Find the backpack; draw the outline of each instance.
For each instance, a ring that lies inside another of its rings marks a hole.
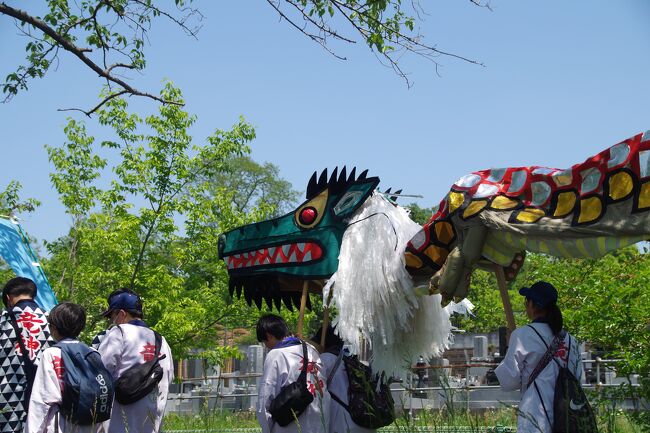
[[[297,419],[312,402],[314,398],[307,388],[306,376],[308,365],[308,356],[306,344],[303,340],[302,344],[303,354],[303,368],[297,380],[282,387],[279,393],[272,399],[269,409],[273,420],[283,427]]]
[[[60,343],[53,346],[60,349],[64,367],[62,401],[59,406],[61,415],[67,420],[78,425],[96,425],[110,418],[114,394],[114,387],[112,377],[105,367],[98,352],[79,342],[73,343]]]
[[[563,366],[554,356],[559,346],[560,339],[564,339],[566,333],[564,332],[556,336],[537,366],[531,375],[528,385],[534,384],[543,407],[543,402],[539,390],[534,382],[538,374],[547,366],[551,359],[558,365],[559,370],[554,389],[553,411],[554,419],[552,433],[597,433],[596,417],[580,383],[573,373],[568,369],[568,363],[571,347],[571,342],[569,338],[569,346],[567,354],[567,367]],[[544,340],[534,327],[528,325],[540,338],[546,344]],[[544,408],[548,420],[548,414]]]
[[[161,380],[164,373],[162,368],[159,363],[159,359],[164,359],[166,355],[160,356],[160,351],[162,343],[162,336],[153,330],[155,338],[155,353],[152,359],[141,364],[134,365],[122,373],[115,383],[115,398],[121,405],[128,405],[140,400],[152,392]]]
[[[337,363],[330,374],[328,381],[332,378],[342,357],[349,383],[348,390],[348,404],[343,403],[341,399],[334,394],[330,392],[332,398],[347,410],[353,422],[359,426],[371,429],[376,429],[389,425],[395,420],[394,403],[389,386],[385,378],[385,374],[373,374],[371,368],[360,361],[356,355],[342,356],[342,350]]]

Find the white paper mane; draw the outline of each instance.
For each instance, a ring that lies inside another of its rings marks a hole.
[[[324,299],[328,299],[332,290],[332,302],[338,310],[338,316],[333,322],[340,337],[351,345],[354,353],[359,352],[361,337],[370,344],[373,353],[372,360],[373,368],[378,371],[396,372],[421,355],[427,359],[432,356],[438,356],[450,345],[451,329],[448,311],[442,308],[440,295],[418,296],[410,276],[405,268],[404,251],[407,243],[421,227],[410,219],[406,210],[390,202],[380,193],[374,193],[351,219],[343,237],[339,258],[338,270],[329,280],[323,291]]]

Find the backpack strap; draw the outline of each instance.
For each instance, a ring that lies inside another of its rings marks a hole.
[[[309,363],[307,347],[305,342],[301,340],[301,343],[303,351],[303,368],[297,380],[298,381],[307,383],[306,382],[306,375],[308,367],[308,363]]]
[[[341,349],[332,370],[328,376],[326,383],[328,388],[333,378],[341,363],[344,352],[343,348],[341,348]]]
[[[554,355],[559,347],[560,343],[560,339],[558,335],[554,336],[553,340],[549,346],[539,332],[531,325],[526,325],[529,327],[536,333],[547,349],[546,351],[531,374],[528,381],[527,386],[528,388],[535,381],[538,376],[546,367],[551,360],[554,359]]]

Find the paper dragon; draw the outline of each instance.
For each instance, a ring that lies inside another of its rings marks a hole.
[[[379,178],[336,169],[328,179],[327,171],[312,176],[306,191],[307,200],[293,212],[278,218],[244,226],[223,234],[219,241],[219,251],[228,269],[231,290],[261,308],[263,303],[279,308],[283,302],[289,309],[299,304],[301,284],[305,280],[313,281],[312,291],[321,291],[327,303],[330,298],[338,310],[338,335],[355,346],[363,336],[372,346],[375,359],[387,367],[396,366],[406,354],[438,355],[449,343],[449,312],[443,306],[453,299],[457,301],[467,296],[472,271],[479,266],[502,267],[509,278],[514,278],[521,267],[526,250],[567,258],[597,258],[612,250],[648,239],[650,231],[650,131],[623,141],[568,169],[558,169],[536,166],[485,170],[472,173],[456,181],[429,221],[422,227],[410,220],[406,210],[396,205],[394,194],[377,190]]]

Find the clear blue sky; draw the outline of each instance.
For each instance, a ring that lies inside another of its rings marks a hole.
[[[484,68],[441,56],[440,78],[431,63],[415,57],[405,57],[403,64],[414,84],[410,89],[390,70],[382,66],[363,45],[338,48],[350,60],[338,61],[288,25],[263,0],[195,1],[206,17],[197,41],[168,26],[156,27],[150,36],[147,70],[132,79],[134,86],[156,92],[166,77],[184,89],[187,110],[199,116],[193,135],[199,143],[216,128],[229,128],[241,114],[256,127],[258,136],[253,145],[253,159],[278,164],[282,176],[302,191],[312,171],[344,165],[365,168],[382,179],[381,187],[403,188],[405,193],[424,195],[417,203],[424,207],[437,204],[455,180],[471,171],[493,167],[539,165],[563,168],[573,165],[623,139],[650,128],[650,3],[646,0],[514,1],[492,0],[493,12],[459,0],[421,1],[426,13],[420,30],[439,48],[484,62]],[[70,223],[49,180],[50,167],[43,144],[62,144],[66,113],[56,112],[57,107],[92,107],[101,84],[92,72],[64,52],[58,70],[50,72],[45,79],[33,81],[29,91],[0,106],[0,144],[3,172],[0,189],[14,178],[24,184],[24,196],[38,198],[44,204],[23,221],[24,229],[39,239],[52,240],[66,233]],[[4,77],[23,55],[24,45],[9,20],[0,18],[0,74]],[[132,106],[151,111],[153,103],[134,99]],[[102,134],[93,120],[87,121],[90,131]]]

